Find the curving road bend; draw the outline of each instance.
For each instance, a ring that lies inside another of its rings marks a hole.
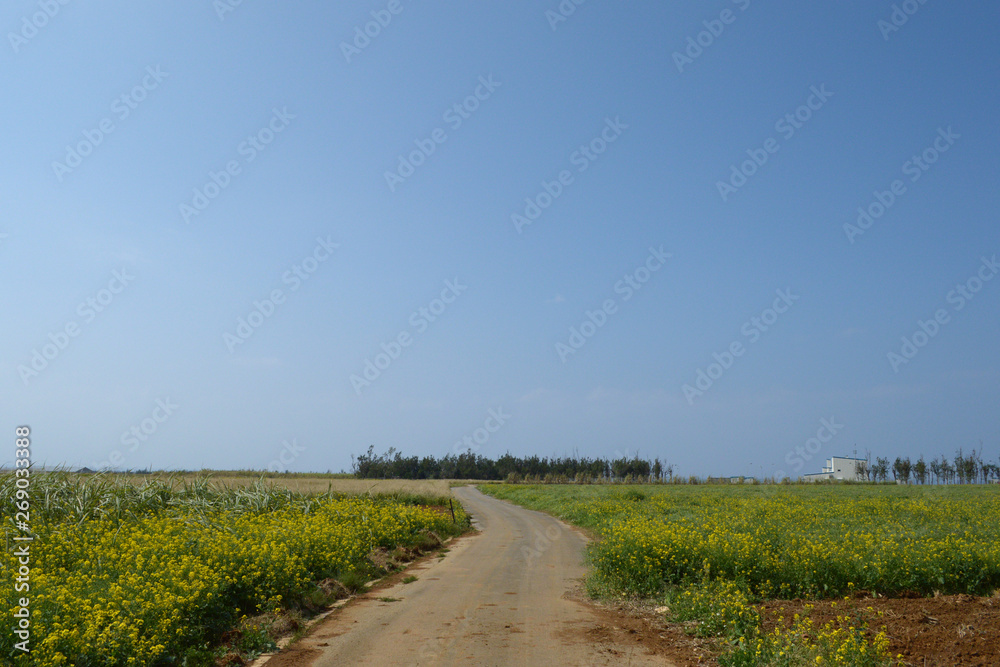
[[[432,558],[407,570],[419,579],[409,584],[397,583],[342,607],[314,628],[310,634],[270,660],[266,667],[423,666],[602,665],[670,665],[663,657],[654,656],[622,632],[615,632],[608,615],[581,599],[580,582],[586,572],[582,561],[586,539],[581,533],[550,516],[488,497],[470,486],[453,490],[471,516],[480,534],[457,541],[444,559]]]

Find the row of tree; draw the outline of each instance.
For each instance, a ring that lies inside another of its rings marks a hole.
[[[928,462],[922,455],[915,463],[908,457],[898,457],[891,464],[888,458],[878,457],[872,464],[870,454],[859,465],[859,475],[870,481],[887,481],[890,474],[893,480],[901,483],[930,484],[966,484],[985,483],[1000,479],[1000,465],[983,461],[982,452],[974,450],[968,455],[964,455],[960,448],[952,461],[942,455]]]
[[[352,459],[352,473],[359,478],[445,479],[496,480],[522,481],[609,482],[627,481],[642,482],[665,482],[673,479],[673,466],[656,459],[649,461],[638,457],[610,459],[580,457],[552,458],[528,457],[515,457],[508,453],[495,460],[468,451],[439,458],[431,457],[404,456],[393,447],[384,455],[376,454],[372,445],[366,453]]]
[[[366,479],[462,479],[491,481],[502,480],[511,481],[600,483],[607,482],[659,483],[666,482],[700,482],[694,478],[686,480],[674,477],[674,466],[656,459],[648,460],[636,456],[611,459],[581,457],[547,458],[537,456],[517,457],[507,453],[495,460],[468,451],[439,458],[432,457],[404,456],[393,447],[384,454],[377,454],[371,445],[366,453],[352,459],[352,472],[356,477]],[[922,455],[915,463],[908,457],[898,457],[892,462],[887,458],[877,457],[873,463],[870,454],[858,464],[860,478],[873,482],[893,481],[909,484],[976,484],[1000,480],[1000,465],[983,461],[982,450],[966,454],[960,449],[951,461],[943,455],[927,462]],[[729,477],[715,480],[710,477],[708,481],[731,481]]]

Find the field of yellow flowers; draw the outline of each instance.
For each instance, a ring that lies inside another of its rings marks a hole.
[[[193,664],[243,619],[296,606],[317,593],[317,581],[362,578],[371,564],[365,559],[374,550],[414,545],[433,531],[442,538],[459,530],[450,517],[420,504],[424,499],[400,496],[305,495],[263,485],[234,489],[216,488],[204,480],[179,487],[159,481],[140,486],[103,477],[73,478],[63,474],[44,474],[33,478],[31,587],[30,594],[32,641],[30,656],[14,649],[13,616],[21,593],[14,593],[13,571],[18,567],[9,547],[0,558],[3,568],[1,607],[4,617],[0,635],[0,662],[18,664],[96,666]],[[13,517],[13,478],[0,477],[0,500],[5,516]],[[8,539],[15,532],[8,524]]]
[[[594,569],[590,585],[593,591],[634,596],[664,603],[674,621],[697,621],[700,633],[725,639],[729,649],[719,664],[736,666],[821,664],[890,665],[886,637],[868,626],[877,618],[846,618],[814,628],[809,617],[791,619],[789,624],[764,634],[754,602],[774,598],[834,598],[863,593],[885,595],[951,593],[989,595],[1000,587],[1000,489],[976,486],[922,487],[845,485],[839,486],[764,485],[548,486],[492,485],[481,487],[491,495],[550,513],[594,531],[601,538],[592,545],[590,555]]]

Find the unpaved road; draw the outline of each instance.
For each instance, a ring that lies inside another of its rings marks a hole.
[[[586,603],[580,595],[580,581],[586,573],[582,561],[586,537],[550,516],[489,498],[470,486],[454,490],[482,533],[458,541],[444,559],[432,558],[408,570],[419,580],[381,589],[343,607],[314,628],[309,635],[270,660],[266,667],[419,666],[606,665],[669,665],[665,658],[648,653],[636,631],[619,628],[614,614]]]

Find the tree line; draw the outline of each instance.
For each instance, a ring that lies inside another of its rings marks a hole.
[[[393,447],[384,454],[377,454],[371,445],[366,453],[352,459],[352,472],[357,478],[442,479],[463,479],[488,481],[577,482],[583,483],[606,482],[667,482],[673,479],[674,467],[657,459],[647,460],[636,456],[611,459],[580,457],[550,458],[535,455],[528,457],[517,457],[507,453],[494,460],[468,451],[457,454],[451,454],[439,459],[432,456],[404,456]]]
[[[968,484],[985,483],[1000,479],[1000,465],[983,461],[982,452],[974,450],[966,456],[960,448],[952,461],[942,455],[927,462],[922,455],[915,463],[908,457],[897,457],[891,464],[888,458],[877,457],[872,464],[870,454],[858,464],[860,476],[869,481],[885,482],[891,473],[893,481],[908,484]]]
[[[729,477],[701,479],[674,477],[675,467],[656,458],[651,460],[640,458],[638,454],[611,459],[572,456],[551,458],[537,456],[519,457],[506,453],[495,460],[467,451],[438,458],[431,456],[405,456],[393,447],[384,454],[378,454],[371,445],[365,454],[352,458],[351,474],[360,479],[461,479],[491,481],[552,483],[672,483],[731,482]],[[871,482],[893,481],[906,484],[977,484],[1000,480],[1000,465],[984,461],[981,450],[966,455],[960,448],[952,460],[943,455],[928,461],[922,456],[914,462],[908,457],[898,457],[893,461],[883,457],[872,458],[870,453],[858,463],[859,478]],[[788,483],[793,480],[770,480]],[[768,480],[748,480],[757,483]]]

